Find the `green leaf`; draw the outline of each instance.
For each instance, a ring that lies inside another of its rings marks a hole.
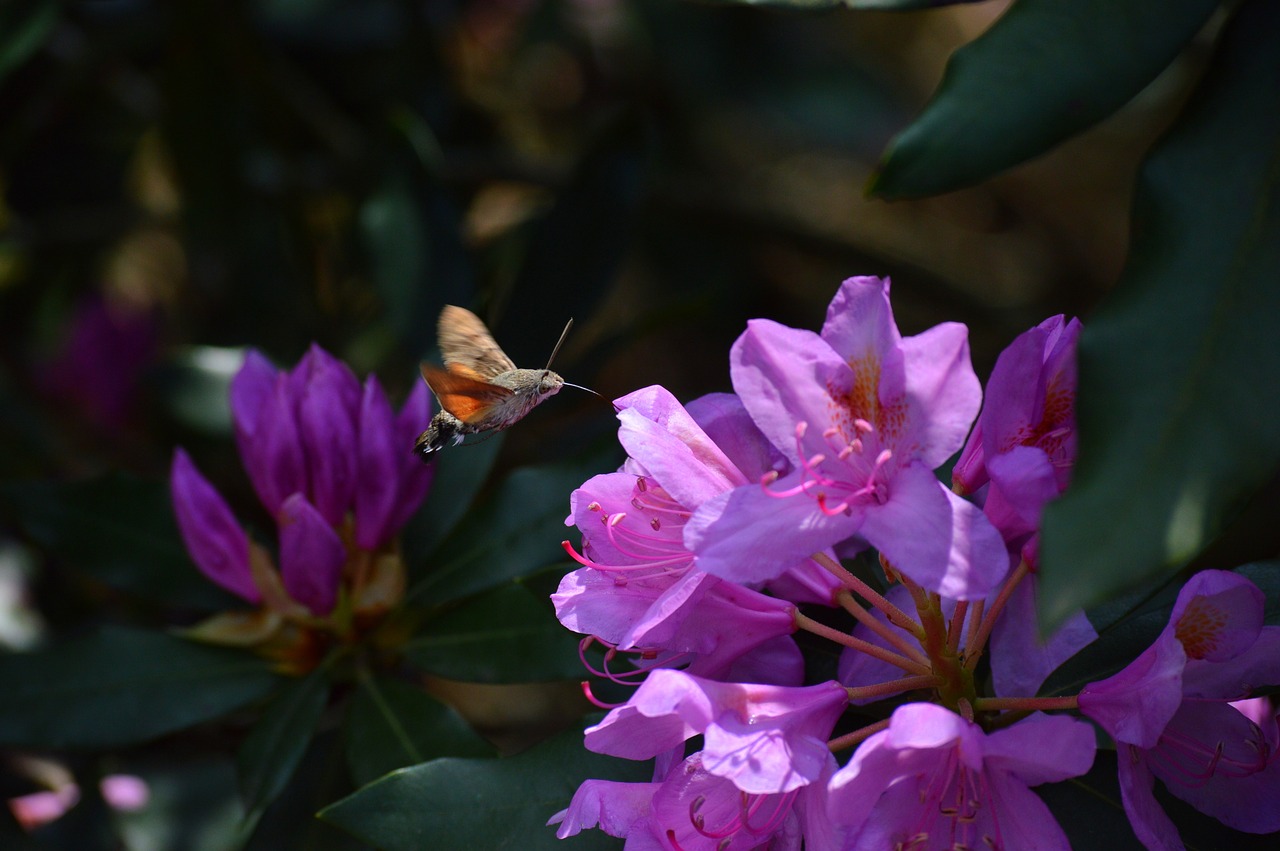
[[[578,655],[578,637],[562,626],[545,600],[538,600],[522,585],[510,585],[477,596],[432,620],[403,648],[407,657],[423,670],[451,679],[490,683],[512,683],[584,678],[586,672]]]
[[[1079,457],[1070,489],[1046,510],[1043,526],[1041,605],[1048,625],[1073,611],[1163,572],[1175,570],[1209,543],[1241,503],[1280,467],[1280,397],[1270,382],[1280,371],[1280,351],[1274,327],[1280,304],[1274,271],[1280,267],[1280,111],[1273,107],[1280,74],[1280,4],[1244,3],[1223,36],[1214,62],[1183,118],[1158,145],[1141,170],[1133,218],[1134,238],[1130,262],[1116,291],[1085,326],[1079,344]]]
[[[346,753],[351,772],[357,784],[363,785],[395,769],[442,757],[485,757],[494,755],[494,748],[470,727],[456,711],[415,686],[396,679],[367,677],[362,679],[352,702],[346,725]]]
[[[581,730],[572,730],[515,757],[499,759],[442,759],[394,772],[320,812],[320,817],[387,851],[414,851],[428,847],[440,851],[482,849],[556,850],[618,847],[618,841],[594,829],[565,842],[557,839],[547,820],[556,812],[566,807],[579,784],[589,778],[647,783],[651,778],[651,765],[594,754],[583,748]]]
[[[58,4],[52,0],[19,0],[0,5],[0,81],[42,47],[55,28],[59,15]]]
[[[1215,0],[1018,0],[987,32],[952,55],[938,91],[919,117],[893,141],[870,190],[876,195],[892,198],[937,194],[973,184],[1041,153],[1114,112],[1153,80],[1194,36],[1219,4]]]
[[[74,568],[111,587],[156,601],[206,611],[230,608],[238,601],[207,580],[191,562],[175,524],[167,486],[120,473],[111,473],[98,478],[74,482],[12,482],[0,484],[0,514],[13,519],[26,535]]]
[[[238,758],[239,785],[249,821],[254,821],[288,784],[305,752],[327,701],[330,686],[327,670],[321,666],[304,678],[291,682],[272,699],[240,747]]]
[[[416,568],[427,554],[435,549],[466,513],[488,476],[504,442],[504,434],[500,433],[469,446],[435,453],[431,463],[436,465],[430,490],[423,505],[402,533],[402,545],[411,568]]]
[[[204,646],[162,633],[110,627],[89,636],[45,650],[0,657],[0,680],[7,684],[0,692],[0,744],[36,748],[108,748],[141,742],[221,716],[264,696],[279,683],[264,660],[241,652]]]
[[[567,536],[564,518],[568,514],[570,493],[604,465],[593,458],[569,463],[521,468],[507,478],[493,497],[468,513],[431,560],[428,573],[407,596],[412,602],[437,604],[460,599],[504,584],[563,558],[561,543]]]
[[[1116,775],[1115,751],[1099,751],[1088,774],[1062,782],[1037,786],[1034,790],[1047,804],[1066,833],[1073,851],[1142,851],[1143,847],[1134,834],[1122,805]]]

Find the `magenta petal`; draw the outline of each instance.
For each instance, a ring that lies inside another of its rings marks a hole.
[[[649,613],[653,604],[665,591],[667,584],[651,580],[619,583],[613,577],[591,568],[583,568],[571,572],[562,578],[557,591],[551,597],[557,617],[566,628],[584,635],[594,635],[611,644],[621,645],[634,624]]]
[[[417,436],[428,427],[431,417],[431,397],[425,382],[417,381],[396,417],[395,426],[395,443],[404,448],[400,469],[400,486],[395,506],[384,534],[388,536],[396,534],[421,506],[428,492],[437,468],[436,464],[423,464],[411,451]]]
[[[1068,618],[1058,630],[1045,641],[1040,634],[1035,593],[1037,583],[1036,576],[1025,577],[1006,602],[1003,614],[997,621],[990,640],[992,676],[995,693],[1000,696],[1015,697],[1035,694],[1048,675],[1068,659],[1097,638],[1097,634],[1083,611],[1078,611]]]
[[[779,576],[813,553],[822,551],[859,531],[860,513],[823,515],[814,501],[802,495],[780,498],[769,495],[761,485],[746,485],[718,496],[699,507],[684,527],[684,544],[696,555],[698,568],[728,580],[745,584],[768,581]],[[771,487],[781,491],[796,485],[801,478],[798,471],[774,483]]]
[[[926,588],[956,600],[970,600],[985,597],[1008,572],[1008,558],[1003,539],[978,508],[947,490],[925,466],[912,464],[899,470],[891,481],[887,503],[867,506],[859,534],[879,550],[895,568]]]
[[[1186,698],[1232,699],[1245,696],[1261,685],[1280,685],[1280,626],[1263,626],[1256,640],[1248,650],[1224,662],[1212,662],[1190,658],[1183,673],[1183,691]]]
[[[357,545],[364,550],[372,550],[384,543],[391,518],[394,514],[399,493],[399,471],[404,462],[415,460],[395,440],[394,419],[392,409],[375,377],[370,375],[365,384],[360,407],[357,478],[355,494],[355,536]]]
[[[200,474],[185,451],[179,448],[175,452],[171,472],[171,492],[179,528],[188,551],[198,568],[213,582],[255,604],[261,602],[261,595],[253,581],[249,561],[248,539],[226,503],[211,484]]]
[[[988,468],[991,478],[991,484],[983,511],[1001,532],[1005,540],[1011,543],[1038,530],[1044,506],[1059,495],[1055,472],[1049,456],[1040,448],[1029,446],[1016,446],[1008,452],[988,459]]]
[[[1182,700],[1182,676],[1186,658],[1182,645],[1167,628],[1156,641],[1133,662],[1112,677],[1088,685],[1081,691],[1078,699],[1081,712],[1098,723],[1116,740],[1146,748],[1154,747],[1168,722],[1173,716]]]
[[[328,523],[334,526],[341,524],[352,502],[356,478],[356,424],[354,418],[355,408],[346,405],[347,390],[343,387],[350,372],[343,365],[342,370],[330,368],[316,370],[303,388],[298,404],[300,435],[308,462],[311,501]]]
[[[795,329],[767,320],[757,319],[749,322],[747,329],[734,344],[730,354],[731,372],[734,388],[761,432],[793,463],[799,463],[796,430],[799,421],[807,422],[815,433],[815,441],[832,418],[833,403],[827,388],[832,386],[847,387],[852,385],[854,377],[849,365],[821,337],[809,331]],[[860,412],[864,416],[874,416],[873,412]]]
[[[902,341],[906,384],[905,393],[909,434],[904,437],[915,444],[920,459],[931,469],[940,466],[962,446],[981,404],[982,389],[971,364],[966,327],[958,323],[944,323]]]
[[[1170,616],[1170,625],[1177,633],[1189,658],[1224,663],[1250,648],[1256,640],[1263,623],[1265,600],[1263,593],[1245,577],[1227,571],[1207,570],[1194,575],[1181,590]]]
[[[243,364],[231,381],[229,391],[229,400],[234,424],[238,432],[254,434],[261,412],[266,406],[268,398],[274,393],[279,372],[257,349],[249,349],[246,354]]]
[[[290,494],[307,492],[307,472],[302,445],[296,422],[296,412],[287,390],[285,376],[277,375],[271,390],[261,399],[261,408],[251,416],[247,414],[242,418],[245,423],[252,422],[252,430],[237,427],[236,437],[245,469],[255,490],[264,506],[273,516],[279,512],[284,501]]]
[[[722,492],[746,483],[745,478],[680,407],[679,413],[665,411],[661,422],[647,418],[640,409],[626,408],[619,412],[619,440],[631,458],[640,463],[676,501],[689,508],[694,508]]]
[[[323,616],[329,613],[335,605],[343,567],[346,560],[346,551],[340,538],[315,508],[311,506],[301,494],[295,494],[286,500],[282,508],[280,522],[280,569],[284,586],[291,597],[304,605],[314,614]]]
[[[1252,833],[1269,833],[1280,830],[1280,809],[1275,805],[1280,798],[1280,761],[1265,746],[1265,735],[1250,719],[1226,702],[1186,701],[1170,722],[1158,748],[1147,755],[1148,766],[1172,794],[1234,829]]]
[[[734,393],[711,393],[695,399],[684,405],[689,414],[713,442],[749,481],[757,481],[764,473],[784,467],[786,458],[765,437],[756,426],[742,402]]]
[[[871,353],[877,361],[886,355],[896,362],[891,364],[891,371],[902,371],[901,356],[898,352],[902,340],[892,313],[889,296],[890,280],[867,276],[846,279],[830,302],[821,336],[844,360],[859,360]],[[896,392],[900,387],[890,388]]]
[[[555,835],[561,839],[578,834],[581,830],[598,827],[611,837],[626,837],[633,831],[647,829],[644,825],[654,793],[661,784],[655,783],[630,783],[600,780],[585,780],[575,793],[568,808],[552,816],[547,825],[560,824]]]
[[[1149,851],[1185,851],[1185,847],[1181,841],[1178,831],[1153,794],[1154,778],[1146,762],[1140,755],[1140,751],[1132,746],[1122,744],[1117,747],[1118,778],[1123,806],[1136,836]]]
[[[1093,765],[1096,747],[1094,728],[1086,722],[1064,715],[1034,714],[1016,724],[986,738],[984,762],[987,766],[1005,771],[1027,786],[1058,782],[1087,773]]]

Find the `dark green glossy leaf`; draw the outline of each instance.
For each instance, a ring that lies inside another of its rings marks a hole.
[[[427,565],[427,574],[409,594],[413,603],[436,604],[459,599],[504,584],[563,558],[562,541],[568,537],[563,521],[568,512],[570,493],[605,465],[592,459],[561,464],[522,468],[511,474],[493,497],[469,512]]]
[[[58,4],[52,0],[13,0],[0,6],[0,81],[41,48],[53,31],[59,16]]]
[[[430,490],[422,507],[406,527],[402,535],[402,545],[412,570],[419,568],[424,557],[435,549],[466,513],[488,476],[504,442],[504,434],[498,433],[491,437],[464,448],[453,448],[435,453],[432,462],[436,467]]]
[[[237,600],[208,581],[192,563],[184,547],[174,519],[167,488],[161,483],[142,480],[123,473],[112,473],[98,478],[75,482],[13,482],[0,484],[0,512],[12,519],[32,539],[72,567],[112,587],[157,601],[207,611],[233,607]]]
[[[619,848],[620,842],[594,829],[562,842],[545,822],[556,812],[567,807],[575,790],[587,777],[643,783],[651,779],[652,765],[593,754],[583,747],[581,731],[572,730],[515,757],[499,759],[442,759],[397,771],[322,811],[320,817],[387,851],[416,851],[423,848],[466,851],[483,848],[491,851],[553,849]]]
[[[520,585],[509,585],[477,596],[431,620],[404,648],[407,657],[416,665],[429,672],[452,679],[491,683],[533,682],[560,679],[581,679],[586,673],[578,654],[578,636],[568,631],[557,621],[551,607]]]
[[[1041,604],[1048,623],[1057,623],[1071,611],[1186,563],[1220,531],[1235,509],[1280,467],[1280,397],[1268,383],[1280,370],[1275,320],[1280,314],[1280,291],[1274,276],[1280,265],[1280,112],[1273,105],[1280,81],[1280,5],[1258,2],[1243,5],[1223,36],[1215,61],[1183,118],[1158,145],[1142,168],[1133,216],[1134,238],[1130,262],[1116,291],[1085,326],[1079,343],[1079,459],[1069,492],[1046,509],[1043,531]]]
[[[1122,806],[1116,775],[1115,751],[1100,750],[1089,773],[1063,782],[1037,786],[1034,791],[1045,801],[1066,833],[1074,851],[1144,851],[1134,834]]]
[[[470,727],[458,713],[419,688],[399,680],[369,677],[362,680],[352,702],[346,725],[346,748],[347,758],[355,783],[364,785],[393,770],[442,757],[492,757],[494,748]]]
[[[264,660],[242,652],[204,646],[167,634],[120,628],[106,628],[96,633],[46,650],[0,657],[0,680],[7,684],[0,692],[0,744],[37,748],[106,748],[144,741],[209,720],[263,697],[279,683]]]
[[[1192,38],[1218,6],[1217,0],[1018,0],[987,32],[952,55],[940,87],[921,115],[893,141],[870,191],[887,198],[937,194],[978,182],[1041,153],[1115,111],[1151,82]]]
[[[471,288],[471,268],[458,238],[460,227],[457,213],[437,188],[424,183],[419,170],[400,163],[401,157],[392,161],[379,188],[366,201],[360,210],[359,224],[373,279],[385,308],[386,321],[412,351],[425,352],[434,341],[437,315],[445,303],[467,303]]]
[[[292,777],[306,750],[328,698],[330,684],[326,669],[318,668],[304,678],[291,682],[272,699],[240,747],[238,757],[239,787],[250,820],[254,819],[281,793]]]

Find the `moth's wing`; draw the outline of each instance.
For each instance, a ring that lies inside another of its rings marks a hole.
[[[512,390],[485,382],[473,374],[469,375],[457,368],[446,370],[424,362],[421,366],[421,372],[428,385],[446,411],[462,422],[472,424],[480,423],[491,409],[514,394]]]
[[[474,374],[484,381],[502,373],[516,369],[515,364],[500,348],[482,321],[471,311],[452,305],[446,305],[441,312],[438,323],[438,341],[445,365],[451,371],[456,372],[460,367],[466,374]]]

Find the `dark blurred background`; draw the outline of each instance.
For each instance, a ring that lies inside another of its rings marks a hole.
[[[0,473],[41,475],[122,464],[153,472],[163,469],[174,443],[227,435],[221,385],[245,345],[291,364],[313,339],[402,395],[434,343],[436,314],[444,302],[475,307],[520,365],[541,366],[568,316],[578,321],[557,365],[566,378],[612,397],[655,382],[684,397],[729,388],[726,349],[755,315],[815,328],[838,281],[852,274],[890,275],[904,334],[947,319],[968,322],[980,374],[1014,334],[1052,312],[1084,312],[1115,277],[1125,249],[1128,194],[1136,161],[1171,112],[1194,69],[1185,60],[1119,115],[1046,157],[972,189],[918,202],[868,201],[862,191],[880,153],[932,91],[950,51],[982,30],[1005,6],[997,2],[912,14],[801,12],[658,0],[572,0],[183,2],[12,0],[0,11],[0,395]],[[557,456],[578,443],[578,429],[610,429],[607,405],[566,393],[510,434],[505,452],[512,462]]]

